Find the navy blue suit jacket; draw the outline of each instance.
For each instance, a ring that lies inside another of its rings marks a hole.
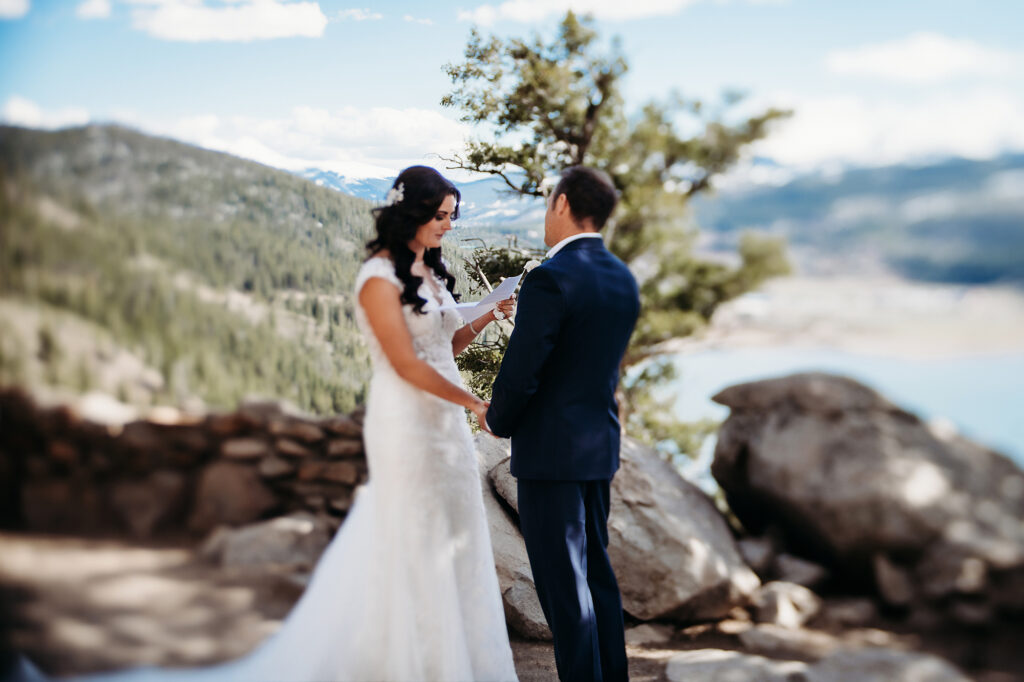
[[[610,480],[619,466],[620,427],[615,393],[619,377],[619,367],[639,313],[638,285],[626,265],[607,250],[601,239],[586,238],[567,243],[555,256],[526,275],[521,286],[514,330],[493,387],[487,422],[495,435],[512,439],[511,473],[518,478],[549,480]]]

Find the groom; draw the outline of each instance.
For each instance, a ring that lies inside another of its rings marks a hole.
[[[606,250],[599,233],[616,204],[616,192],[605,173],[579,166],[566,169],[549,200],[545,217],[545,242],[550,248],[547,261],[527,274],[521,286],[516,324],[494,385],[486,422],[495,436],[512,438],[511,473],[517,477],[520,521],[540,602],[553,635],[557,668],[560,680],[617,682],[628,679],[620,592],[606,551],[611,480],[619,465],[620,427],[615,397],[619,366],[639,313],[638,287],[627,266]]]

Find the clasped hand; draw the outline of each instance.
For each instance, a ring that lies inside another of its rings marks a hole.
[[[477,418],[481,430],[493,436],[494,435],[489,428],[487,424],[486,417],[487,412],[490,405],[490,401],[480,401],[470,409]]]

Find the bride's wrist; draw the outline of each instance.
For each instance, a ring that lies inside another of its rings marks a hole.
[[[487,325],[496,320],[493,310],[483,316],[468,323],[470,330],[475,334],[481,333]]]

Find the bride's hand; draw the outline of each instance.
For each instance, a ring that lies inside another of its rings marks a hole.
[[[516,297],[514,294],[508,298],[498,302],[494,310],[494,318],[497,320],[504,319],[508,319],[514,316],[515,313]]]
[[[494,435],[489,428],[486,421],[486,417],[487,411],[490,405],[490,401],[480,401],[470,409],[476,416],[481,429],[482,430],[490,435]]]

